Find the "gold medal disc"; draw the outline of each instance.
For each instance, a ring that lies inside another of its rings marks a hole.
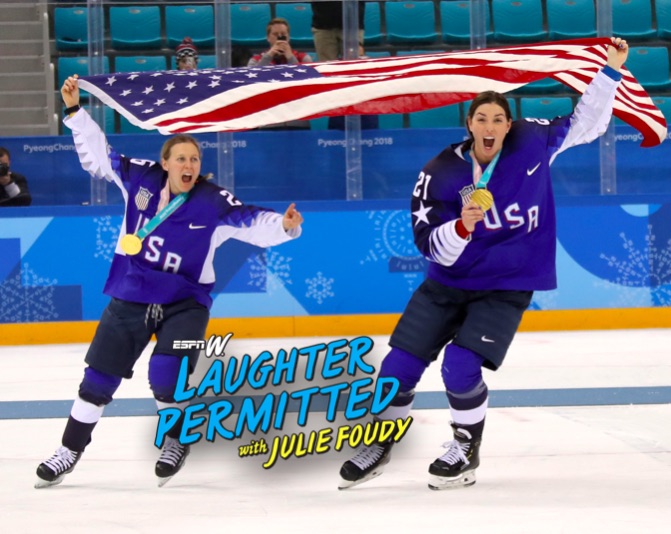
[[[142,247],[142,242],[140,238],[136,235],[132,234],[127,234],[122,238],[121,243],[121,247],[124,252],[129,255],[137,255],[141,251]]]
[[[483,211],[489,210],[492,206],[494,202],[493,196],[487,189],[479,188],[473,192],[471,196],[471,200],[481,207]]]

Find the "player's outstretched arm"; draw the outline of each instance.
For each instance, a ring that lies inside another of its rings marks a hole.
[[[298,210],[296,210],[295,203],[291,203],[290,205],[284,214],[283,219],[283,227],[285,231],[287,231],[299,227],[302,223],[304,219]]]

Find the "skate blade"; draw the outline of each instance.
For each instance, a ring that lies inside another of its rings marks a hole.
[[[39,478],[38,479],[35,483],[34,488],[39,489],[45,488],[53,486],[60,484],[63,480],[65,475],[61,475],[54,480],[53,481],[49,481]]]
[[[435,475],[431,475],[429,479],[428,487],[433,490],[441,490],[472,486],[476,483],[476,471],[472,470],[457,477],[442,477]]]
[[[159,488],[164,486],[165,485],[172,479],[174,475],[173,476],[165,477],[159,477],[158,480],[158,486]]]
[[[342,490],[351,488],[366,482],[378,477],[384,472],[384,468],[378,468],[378,469],[370,473],[364,477],[358,480],[354,481],[349,481],[342,478],[337,489]]]

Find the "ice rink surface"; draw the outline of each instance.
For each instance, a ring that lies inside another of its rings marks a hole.
[[[122,382],[114,404],[109,406],[78,466],[58,487],[34,490],[36,467],[58,447],[68,410],[82,376],[85,345],[0,346],[0,502],[2,533],[98,534],[204,532],[259,533],[432,532],[477,533],[668,533],[671,525],[671,329],[584,332],[519,333],[504,365],[497,373],[484,372],[491,394],[476,486],[436,492],[427,489],[428,465],[444,452],[440,445],[450,439],[448,410],[437,362],[429,368],[420,384],[409,434],[396,448],[383,476],[347,491],[337,490],[339,465],[352,455],[352,449],[280,461],[268,471],[261,468],[267,456],[238,458],[238,447],[263,436],[248,436],[236,441],[219,440],[195,444],[183,470],[161,489],[152,473],[159,451],[153,446],[157,417],[145,414],[152,401],[147,382],[147,353],[136,366],[135,378]],[[236,355],[306,346],[336,338],[232,339],[225,352]],[[377,367],[387,350],[387,337],[374,336],[375,347],[365,360]],[[344,418],[328,425],[323,412],[314,412],[303,431],[346,424]],[[193,379],[203,375],[211,361],[201,358]],[[266,436],[283,435],[297,430],[289,422],[283,431]],[[299,382],[286,389],[300,389]]]

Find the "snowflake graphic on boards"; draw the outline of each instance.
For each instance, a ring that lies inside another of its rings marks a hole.
[[[332,289],[333,288],[334,278],[325,278],[322,272],[317,272],[315,277],[306,279],[305,281],[308,287],[308,291],[306,293],[306,297],[315,299],[320,306],[327,298],[334,297],[335,295]]]
[[[641,248],[637,248],[632,240],[628,238],[625,233],[620,233],[623,243],[623,247],[627,255],[626,259],[621,259],[611,255],[600,254],[600,257],[606,261],[609,266],[616,269],[617,274],[611,283],[624,288],[649,288],[655,305],[663,306],[671,304],[671,239],[667,243],[665,248],[659,248],[655,242],[656,238],[652,231],[652,227],[648,224],[648,232],[645,238],[645,245]]]
[[[58,280],[51,280],[40,276],[25,263],[21,266],[21,271],[14,276],[8,276],[0,286],[0,300],[3,304],[0,308],[0,322],[10,323],[25,322],[54,321],[59,318],[54,301],[54,288]]]
[[[112,224],[112,216],[104,216],[102,217],[96,217],[93,219],[96,226],[96,239],[94,255],[95,258],[101,258],[111,263],[113,259],[115,250],[119,235],[119,227]]]
[[[292,285],[290,263],[293,258],[286,257],[278,253],[271,249],[267,249],[265,254],[259,254],[252,257],[247,260],[250,265],[250,280],[247,284],[257,288],[265,288],[266,292],[270,294],[286,285]]]
[[[424,277],[425,261],[415,246],[410,217],[406,211],[402,210],[386,211],[368,211],[368,218],[372,225],[375,233],[372,247],[360,264],[384,262],[388,265],[389,271],[400,274],[407,283],[408,292],[413,292]]]

